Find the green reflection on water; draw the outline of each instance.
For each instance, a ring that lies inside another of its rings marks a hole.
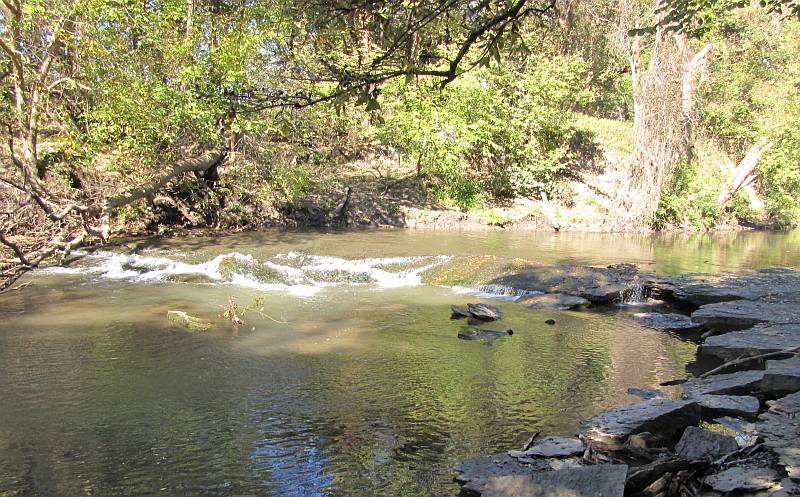
[[[506,316],[494,329],[514,328],[515,334],[490,346],[455,339],[463,323],[450,321],[448,305],[476,299],[434,285],[385,290],[347,285],[326,290],[310,298],[217,285],[112,281],[94,277],[56,275],[39,278],[26,290],[4,296],[0,332],[0,495],[240,495],[455,495],[450,469],[455,461],[476,454],[518,447],[533,429],[559,434],[575,434],[580,420],[611,406],[637,400],[626,393],[629,387],[655,387],[660,381],[682,376],[696,345],[641,327],[627,318],[635,309],[613,307],[597,312],[534,312],[500,301]],[[500,258],[599,264],[634,261],[661,272],[730,270],[776,264],[797,265],[798,234],[739,233],[720,236],[622,236],[571,234],[454,234],[394,232],[251,234],[214,240],[185,240],[154,244],[200,262],[233,250],[261,259],[290,251],[354,258],[397,255],[494,255]],[[251,316],[238,332],[217,315],[230,294],[243,303],[263,295],[268,313],[286,324]],[[176,307],[216,323],[211,333],[193,333],[169,326],[165,312]],[[554,317],[555,327],[543,322]]]

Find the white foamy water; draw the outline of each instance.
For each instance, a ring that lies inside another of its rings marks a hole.
[[[173,259],[174,255],[123,254],[105,251],[81,252],[75,254],[84,257],[73,267],[52,267],[39,270],[44,273],[81,274],[110,279],[137,282],[175,281],[196,276],[207,279],[208,283],[227,284],[269,292],[274,291],[304,297],[313,295],[325,288],[346,285],[358,285],[371,286],[383,289],[418,286],[422,284],[422,273],[452,258],[448,256],[430,256],[350,259],[328,256],[319,256],[293,252],[277,255],[267,260],[260,261],[251,255],[234,252],[219,255],[210,260],[198,263],[191,263]]]

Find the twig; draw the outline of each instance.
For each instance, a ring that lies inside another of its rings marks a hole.
[[[783,355],[800,353],[800,347],[793,347],[795,348],[786,349],[779,351],[772,352],[749,356],[744,356],[727,362],[699,376],[698,378],[705,378],[729,367],[749,362],[755,360]]]

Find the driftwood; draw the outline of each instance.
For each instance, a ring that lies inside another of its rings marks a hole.
[[[541,191],[540,194],[543,204],[545,214],[550,222],[552,226],[555,231],[560,231],[560,224],[554,212],[553,206],[549,201],[547,194],[543,191]]]
[[[753,182],[756,178],[757,174],[755,170],[761,158],[775,145],[765,137],[761,137],[749,150],[741,161],[734,169],[719,195],[718,202],[720,210],[724,209],[727,204],[737,191]]]
[[[626,484],[626,494],[642,490],[663,476],[669,473],[675,473],[680,471],[701,469],[709,466],[710,462],[701,460],[693,461],[675,457],[669,459],[656,461],[641,467],[637,468],[628,476]]]

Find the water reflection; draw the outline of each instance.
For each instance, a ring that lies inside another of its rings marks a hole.
[[[643,328],[627,317],[638,309],[612,307],[602,312],[534,312],[499,300],[507,318],[496,328],[514,328],[515,334],[490,346],[455,339],[462,323],[449,321],[448,304],[465,302],[470,298],[433,285],[379,290],[374,287],[339,286],[308,299],[229,286],[164,283],[139,284],[70,275],[41,276],[32,287],[3,297],[0,320],[0,495],[115,495],[436,496],[456,494],[450,469],[455,461],[475,454],[519,446],[533,429],[567,435],[576,432],[580,420],[610,406],[637,400],[626,393],[629,387],[649,387],[682,374],[697,347],[667,334]],[[205,260],[232,249],[266,258],[289,248],[327,255],[354,257],[487,253],[485,239],[503,256],[535,257],[548,261],[609,262],[645,261],[664,272],[764,265],[798,263],[797,237],[726,237],[723,248],[703,239],[625,237],[513,235],[380,232],[261,237],[250,235],[229,239],[177,242],[169,249],[189,251],[196,243],[198,252],[185,256]],[[232,294],[240,303],[265,296],[266,311],[284,324],[252,315],[237,335],[219,316],[220,306]],[[164,314],[175,307],[215,322],[214,331],[197,334],[169,326]]]

